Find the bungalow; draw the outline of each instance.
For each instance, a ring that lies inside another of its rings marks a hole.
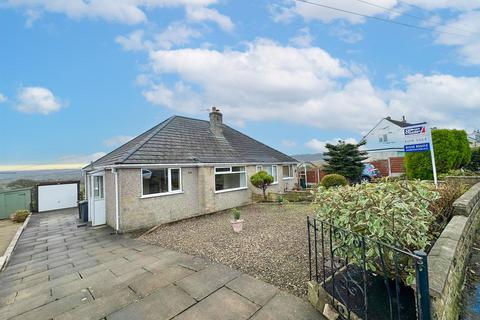
[[[157,225],[252,203],[252,193],[262,193],[250,184],[249,177],[258,171],[265,170],[274,177],[274,182],[269,190],[280,193],[295,188],[295,172],[298,161],[229,127],[222,122],[222,114],[217,108],[212,108],[209,121],[195,119],[179,116],[173,116],[140,135],[84,168],[86,190],[89,206],[89,218],[94,226],[106,224],[121,232]]]

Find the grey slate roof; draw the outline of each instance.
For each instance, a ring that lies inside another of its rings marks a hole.
[[[208,163],[274,163],[297,162],[297,160],[249,137],[222,123],[222,134],[214,134],[210,129],[209,121],[195,119],[179,116],[173,116],[121,146],[93,163],[93,167],[106,166],[117,164],[159,164]],[[87,168],[91,168],[90,164]]]

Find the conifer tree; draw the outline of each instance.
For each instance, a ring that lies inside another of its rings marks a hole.
[[[347,178],[351,183],[359,181],[364,167],[363,161],[367,158],[367,152],[359,149],[359,148],[367,143],[363,141],[358,144],[351,144],[341,140],[335,145],[326,143],[327,152],[324,152],[325,160],[327,164],[325,168],[326,173],[330,174],[332,173],[339,174]]]

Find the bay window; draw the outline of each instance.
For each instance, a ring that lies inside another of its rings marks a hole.
[[[215,191],[218,192],[230,190],[243,189],[247,187],[246,175],[245,166],[231,166],[227,167],[215,167]]]
[[[171,193],[177,193],[181,192],[181,168],[160,168],[158,169],[142,169],[142,196],[149,196],[166,194]]]

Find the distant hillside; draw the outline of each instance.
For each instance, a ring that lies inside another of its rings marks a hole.
[[[62,169],[60,170],[43,170],[21,171],[8,171],[0,172],[0,189],[5,188],[6,185],[11,182],[20,179],[25,179],[39,181],[60,181],[79,180],[83,182],[82,171],[79,169]]]
[[[313,162],[323,162],[324,160],[324,158],[323,153],[316,153],[312,154],[304,154],[292,155],[290,156],[300,161]]]

